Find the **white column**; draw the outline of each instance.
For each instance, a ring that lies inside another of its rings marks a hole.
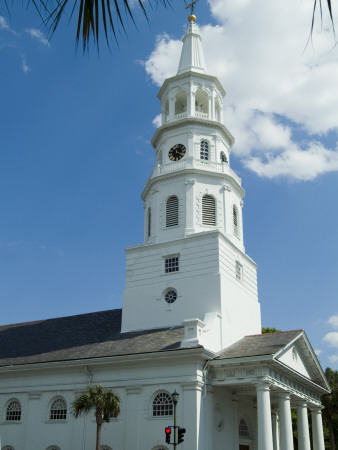
[[[292,421],[291,415],[291,411],[290,396],[288,392],[278,394],[279,400],[279,410],[280,432],[280,450],[294,450],[293,442]]]
[[[271,412],[270,398],[269,383],[263,383],[256,386],[257,393],[257,408],[258,430],[258,450],[271,450],[273,447],[272,429]]]
[[[298,401],[297,404],[297,421],[298,443],[298,450],[311,450],[310,441],[309,427],[308,422],[307,407],[307,403],[304,401]]]
[[[171,123],[174,119],[175,111],[175,97],[170,96],[169,101],[169,120]]]
[[[311,408],[312,417],[313,449],[314,450],[325,450],[325,449],[322,420],[321,407],[315,407]]]
[[[277,410],[273,410],[272,413],[272,424],[273,444],[273,450],[279,450],[279,431],[278,416],[278,412]]]
[[[232,404],[233,424],[233,428],[235,431],[233,434],[234,439],[233,446],[234,450],[239,448],[239,425],[238,406],[238,398],[239,397],[234,394],[232,396]]]

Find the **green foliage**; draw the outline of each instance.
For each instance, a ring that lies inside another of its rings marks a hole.
[[[118,395],[111,390],[103,387],[100,385],[93,385],[87,387],[84,391],[77,396],[72,404],[72,414],[77,418],[83,414],[88,414],[91,410],[95,410],[95,415],[97,427],[96,445],[96,449],[100,450],[101,432],[101,427],[104,422],[109,423],[111,417],[115,417],[119,414],[120,410],[119,406],[120,402]]]
[[[322,412],[323,416],[324,432],[326,444],[326,448],[332,450],[338,450],[338,371],[335,371],[328,367],[325,371],[325,375],[331,387],[331,393],[327,394],[322,397],[322,403],[324,407]]]
[[[262,327],[262,334],[271,333],[281,332],[281,330],[279,330],[274,327]]]

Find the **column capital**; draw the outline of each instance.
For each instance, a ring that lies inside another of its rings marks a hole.
[[[263,382],[259,382],[255,383],[256,391],[270,391],[270,389],[271,383],[270,383],[267,381],[261,381]]]

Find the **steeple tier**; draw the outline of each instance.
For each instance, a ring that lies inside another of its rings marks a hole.
[[[190,14],[189,18],[189,22],[187,26],[186,33],[183,38],[183,46],[180,59],[177,75],[181,74],[185,72],[193,71],[204,74],[206,71],[204,55],[202,45],[202,41],[201,37],[199,33],[198,27],[194,20],[195,16]]]

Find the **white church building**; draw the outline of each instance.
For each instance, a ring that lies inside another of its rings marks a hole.
[[[173,403],[171,395],[175,390],[179,393],[176,422],[187,430],[178,450],[294,450],[291,409],[297,410],[298,450],[324,450],[320,397],[330,390],[317,358],[303,330],[262,334],[255,262],[245,253],[242,213],[244,192],[240,179],[230,168],[230,150],[235,140],[223,123],[223,101],[226,93],[218,78],[207,73],[196,17],[190,14],[177,73],[164,81],[158,95],[161,103],[162,121],[152,140],[157,161],[142,193],[144,205],[144,243],[127,249],[126,282],[122,309],[10,325],[0,326],[0,433],[2,450],[94,450],[96,428],[94,414],[76,419],[71,414],[71,404],[77,394],[91,383],[111,388],[120,396],[122,412],[102,428],[102,450],[168,450],[173,447],[165,441],[165,427],[173,424]]]

